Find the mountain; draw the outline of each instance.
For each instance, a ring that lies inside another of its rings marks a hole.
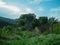
[[[3,17],[0,17],[0,27],[6,26],[7,25],[11,25],[16,24],[16,20],[15,19],[11,19]]]

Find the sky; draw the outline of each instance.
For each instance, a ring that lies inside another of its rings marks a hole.
[[[60,20],[60,0],[0,0],[0,16],[9,18],[14,19],[18,18],[19,17],[23,14],[34,13],[37,17],[37,18],[41,16],[54,17],[59,20]]]

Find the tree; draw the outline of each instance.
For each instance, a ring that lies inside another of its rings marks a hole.
[[[50,17],[52,18],[49,18],[48,23],[51,25],[58,22],[54,17]]]
[[[39,21],[40,20],[36,19],[32,22],[33,29],[34,28],[39,26]]]
[[[38,21],[39,19],[39,24],[40,26],[44,24],[48,23],[48,17],[39,17]]]
[[[33,25],[32,27],[32,24],[36,18],[35,14],[28,13],[30,14],[25,14],[21,15],[19,19],[18,20],[18,24],[19,26],[23,26],[27,28],[28,29],[32,29]]]
[[[53,31],[53,25],[58,22],[54,17],[50,17],[52,18],[49,18],[48,23],[51,27],[52,33]]]

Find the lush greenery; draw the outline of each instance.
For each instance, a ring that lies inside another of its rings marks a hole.
[[[14,20],[6,18],[0,17],[0,45],[60,45],[60,22],[53,17],[49,18],[44,16],[45,17],[40,17],[37,19],[35,14],[25,14],[21,15],[18,19],[14,19]]]

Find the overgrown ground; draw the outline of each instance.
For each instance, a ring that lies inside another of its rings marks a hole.
[[[0,40],[0,45],[60,45],[60,34],[52,34],[42,35],[41,33],[41,35],[28,38],[22,38],[18,40]]]
[[[9,33],[11,32],[7,33],[7,35],[6,34],[6,31],[4,34],[3,31],[1,33],[3,36],[7,36],[6,38],[1,39],[0,37],[0,45],[60,45],[60,23],[57,24],[56,23],[53,27],[53,32],[51,31],[46,31],[43,33],[40,32],[36,30],[32,31],[33,32],[26,30],[27,31],[22,31],[18,33],[16,33],[17,31],[16,29],[16,32],[13,31],[11,33]],[[13,33],[13,32],[14,32],[14,36]],[[50,30],[51,30],[51,29],[50,28]],[[10,31],[11,31],[11,30],[10,29]],[[16,35],[15,36],[15,34],[16,34]]]

